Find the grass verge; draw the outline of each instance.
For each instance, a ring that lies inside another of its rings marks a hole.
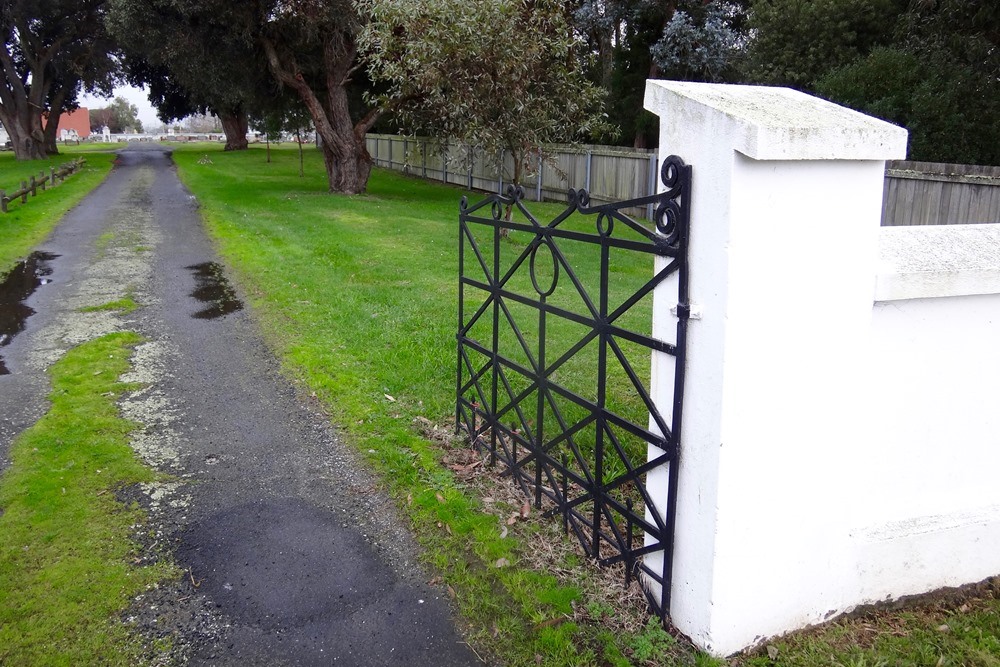
[[[19,201],[10,205],[9,212],[5,214],[0,213],[0,237],[4,238],[0,246],[0,276],[6,274],[15,263],[46,238],[64,214],[76,205],[90,192],[102,182],[112,167],[113,154],[96,152],[87,154],[87,163],[81,170],[54,188],[50,188],[33,198],[29,197],[28,203],[23,205]],[[43,172],[48,173],[50,166],[59,166],[74,158],[71,152],[43,160],[17,161],[12,152],[0,152],[0,189],[10,191],[18,188],[21,181]]]
[[[132,636],[119,618],[134,596],[150,585],[175,573],[165,563],[139,568],[132,565],[137,548],[131,537],[135,527],[143,523],[144,513],[136,507],[125,507],[115,500],[115,490],[125,485],[153,480],[156,474],[136,461],[127,439],[132,425],[119,417],[115,401],[128,387],[116,379],[128,368],[131,348],[141,340],[135,333],[111,334],[74,348],[51,368],[52,389],[50,411],[13,443],[10,454],[12,462],[0,482],[0,664],[32,665],[135,664],[145,652],[140,640]]]

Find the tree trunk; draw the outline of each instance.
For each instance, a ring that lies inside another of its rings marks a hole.
[[[248,147],[247,135],[248,127],[248,119],[246,113],[241,109],[234,112],[224,113],[218,113],[227,139],[224,151],[246,150]]]
[[[54,113],[50,113],[43,131],[44,141],[44,150],[47,156],[59,155],[57,141],[59,121],[61,117],[61,111]]]
[[[304,159],[302,141],[301,134],[297,129],[296,134],[296,138],[298,146],[299,156],[299,174],[300,178],[304,177]]]
[[[17,160],[28,160],[41,159],[45,157],[44,143],[36,138],[26,125],[21,118],[3,113],[0,117],[0,122],[7,131]]]
[[[375,108],[355,124],[351,119],[346,86],[356,54],[353,34],[328,35],[324,51],[325,89],[325,104],[294,64],[283,62],[273,44],[266,38],[261,39],[272,72],[281,83],[290,87],[299,95],[310,114],[318,135],[322,138],[322,149],[330,192],[349,194],[364,193],[373,163],[365,145],[365,135],[381,114],[381,110]],[[337,38],[344,39],[344,48],[335,48],[334,43]]]
[[[353,156],[349,154],[345,156],[339,155],[330,148],[330,143],[324,139],[322,148],[330,192],[349,194],[359,194],[365,192],[372,167],[372,161],[368,152],[362,142],[359,147],[355,142]]]

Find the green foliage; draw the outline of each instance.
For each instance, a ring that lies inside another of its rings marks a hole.
[[[134,596],[153,583],[175,573],[165,563],[140,568],[132,565],[136,550],[131,531],[144,520],[143,512],[117,503],[113,491],[121,486],[154,479],[152,472],[136,461],[127,439],[132,425],[119,417],[115,401],[127,387],[116,379],[127,369],[130,350],[140,339],[135,333],[110,334],[73,349],[52,367],[51,407],[44,417],[15,441],[11,449],[11,466],[0,479],[0,646],[0,663],[19,665],[135,664],[146,651],[119,618]]]
[[[138,108],[123,97],[116,97],[109,106],[90,110],[90,122],[92,131],[100,132],[104,126],[108,127],[111,133],[136,132],[143,132],[143,126],[138,117]]]
[[[896,48],[878,48],[865,58],[832,71],[819,80],[816,87],[819,94],[851,107],[906,127],[910,130],[909,158],[917,160],[963,163],[1000,164],[1000,124],[994,121],[1000,117],[1000,95],[989,78],[957,63],[944,53],[917,54]]]
[[[671,648],[676,645],[676,639],[666,632],[657,618],[649,618],[645,630],[631,639],[630,646],[633,659],[639,663],[645,663],[653,661],[660,663],[668,655]]]
[[[547,0],[527,4],[514,0],[437,0],[430,2],[407,0],[362,0],[359,7],[369,20],[359,39],[372,80],[382,83],[385,90],[371,99],[379,107],[392,108],[402,126],[444,137],[453,137],[482,148],[489,156],[505,150],[514,156],[514,173],[507,176],[519,183],[523,168],[543,143],[563,142],[610,130],[600,110],[604,92],[589,82],[570,56],[574,45],[563,3]]]
[[[750,27],[755,36],[750,46],[747,65],[750,77],[757,82],[809,90],[826,72],[849,63],[867,54],[876,46],[889,42],[892,36],[890,28],[901,10],[902,0],[755,0],[751,6]]]

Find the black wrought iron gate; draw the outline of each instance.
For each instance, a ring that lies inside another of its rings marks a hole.
[[[643,586],[651,605],[662,618],[668,613],[684,380],[686,331],[689,316],[687,246],[692,168],[674,155],[664,161],[659,175],[667,190],[659,195],[591,207],[587,192],[570,190],[568,207],[545,224],[524,207],[522,189],[509,187],[505,195],[492,195],[471,206],[464,197],[460,206],[458,348],[456,423],[495,461],[501,462],[517,484],[551,515],[560,515],[565,529],[572,530],[589,554],[603,564],[624,563],[626,586],[639,571],[662,588],[662,598]],[[652,337],[649,302],[654,289],[668,278],[677,284],[676,329],[672,342]],[[644,350],[645,358],[673,359],[673,393],[670,407],[654,404],[647,381],[634,369],[644,361],[623,349]],[[652,278],[622,292],[611,278],[619,264],[611,262],[611,252],[634,258],[638,254],[657,257]],[[646,484],[648,474],[663,474],[666,467],[666,498],[653,498]],[[626,213],[626,208],[655,206],[654,224],[647,226]],[[627,379],[612,387],[607,379],[612,367]],[[557,289],[561,273],[572,283],[564,297]],[[662,563],[652,568],[644,557],[662,552]],[[647,331],[630,330],[625,322],[644,322]],[[588,260],[583,250],[597,246],[599,257]],[[567,349],[551,352],[557,337]],[[583,264],[574,269],[566,254]],[[593,219],[596,230],[583,225]]]

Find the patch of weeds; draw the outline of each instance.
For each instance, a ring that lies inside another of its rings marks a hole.
[[[14,665],[89,664],[137,664],[145,651],[142,640],[130,634],[120,617],[134,596],[159,581],[176,575],[172,565],[162,562],[146,567],[135,566],[138,545],[131,538],[134,528],[143,524],[146,515],[134,504],[125,507],[115,499],[115,490],[126,485],[157,479],[155,473],[138,462],[128,443],[133,424],[120,418],[115,400],[131,387],[117,380],[128,368],[131,349],[142,339],[131,332],[108,335],[76,347],[51,367],[51,407],[39,421],[15,440],[10,450],[11,466],[0,479],[0,658],[0,663]]]
[[[638,663],[646,663],[653,662],[657,664],[662,664],[678,641],[664,629],[658,619],[650,617],[643,631],[630,639],[629,646],[633,660]]]
[[[137,245],[134,249],[136,253],[141,253],[150,252],[154,249],[152,247],[144,245]]]
[[[81,307],[78,312],[91,312],[114,311],[124,314],[128,314],[133,312],[140,306],[130,295],[124,298],[94,306]]]

